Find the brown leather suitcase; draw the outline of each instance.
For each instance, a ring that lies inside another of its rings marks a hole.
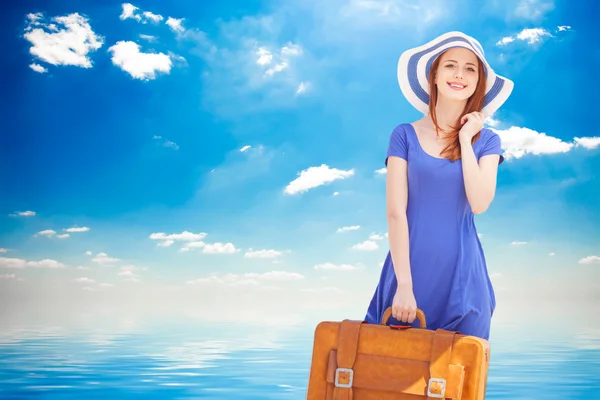
[[[380,324],[369,324],[362,321],[344,320],[340,322],[323,321],[318,324],[315,331],[312,358],[306,400],[384,400],[388,399],[407,400],[429,399],[481,400],[485,398],[490,352],[488,340],[441,329],[427,330],[425,316],[422,310],[416,310],[420,328],[389,326],[387,322],[392,312],[388,307]]]

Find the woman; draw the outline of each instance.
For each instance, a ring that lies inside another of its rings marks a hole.
[[[419,326],[415,316],[417,307],[424,311],[428,329],[440,328],[489,339],[491,317],[496,305],[494,291],[488,273],[485,258],[474,223],[474,214],[485,212],[494,198],[498,167],[503,161],[500,138],[496,133],[483,127],[484,118],[494,113],[509,96],[513,88],[512,81],[495,74],[485,59],[481,46],[475,39],[459,32],[449,32],[424,45],[407,51],[401,55],[398,65],[398,79],[402,92],[412,105],[425,114],[421,120],[397,126],[391,134],[385,163],[387,167],[386,196],[390,249],[384,263],[379,282],[367,311],[366,322],[380,324],[385,309],[393,307],[388,324]]]

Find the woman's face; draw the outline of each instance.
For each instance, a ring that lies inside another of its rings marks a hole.
[[[467,100],[475,91],[478,81],[478,73],[479,65],[477,56],[470,50],[463,48],[452,48],[442,54],[438,67],[435,82],[437,86],[439,95],[452,100]]]

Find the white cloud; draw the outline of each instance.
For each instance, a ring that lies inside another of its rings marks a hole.
[[[290,42],[280,48],[277,48],[275,51],[265,46],[258,46],[255,51],[256,59],[256,63],[264,68],[264,74],[267,76],[272,76],[290,67],[291,57],[302,55],[302,48]]]
[[[76,282],[85,283],[93,283],[96,281],[94,280],[86,277],[83,277],[75,279]]]
[[[42,236],[51,237],[55,237],[59,239],[64,239],[70,237],[70,233],[58,234],[58,236],[56,231],[51,229],[40,231],[33,236],[35,237]],[[64,231],[73,233],[90,231],[90,229],[86,227],[73,227],[71,228],[63,229]]]
[[[383,240],[384,238],[384,236],[374,233],[372,233],[369,238],[369,240]]]
[[[92,259],[93,262],[101,264],[114,263],[118,261],[120,260],[117,258],[113,258],[109,257],[106,253],[102,252],[95,255],[97,256]]]
[[[157,37],[151,35],[143,34],[139,34],[139,37],[142,39],[146,40],[150,42],[155,42],[157,39]]]
[[[537,155],[567,153],[575,147],[582,147],[586,149],[594,149],[600,145],[600,137],[575,137],[572,142],[566,142],[561,139],[527,128],[513,126],[505,130],[493,129],[501,138],[504,155],[507,160],[520,158],[527,154]]]
[[[113,64],[119,67],[124,71],[130,74],[133,78],[143,80],[151,80],[156,78],[157,72],[169,74],[173,63],[169,56],[163,53],[145,53],[140,51],[140,47],[137,43],[130,41],[119,41],[107,50],[113,54],[111,60]]]
[[[352,265],[348,264],[337,264],[326,262],[327,263],[316,264],[314,267],[315,270],[329,270],[348,271],[352,271],[357,270],[362,268],[359,266]]]
[[[296,90],[296,95],[302,94],[308,92],[312,86],[313,85],[309,82],[303,81],[302,83],[301,81]]]
[[[134,265],[126,265],[121,267],[120,271],[117,275],[125,278],[126,281],[135,282],[139,282],[140,278],[140,277],[137,272],[138,271],[144,271],[148,269],[144,267],[138,267]]]
[[[192,249],[205,247],[204,246],[207,244],[202,241],[193,241],[191,242],[187,242],[180,250],[180,252],[185,252],[190,250]]]
[[[44,73],[48,72],[48,69],[36,63],[33,63],[29,65],[32,70],[39,73]]]
[[[495,127],[499,126],[500,122],[500,121],[494,118],[492,117],[494,116],[490,116],[485,119],[484,124],[488,126],[489,127]]]
[[[512,244],[510,245],[524,245],[528,243],[524,241],[514,241],[510,243]]]
[[[354,169],[346,170],[342,170],[330,167],[322,163],[322,165],[318,167],[311,167],[300,172],[297,178],[288,184],[284,191],[285,194],[292,195],[303,193],[309,190],[332,182],[338,180],[347,178],[354,175]]]
[[[180,248],[180,252],[186,252],[192,249],[205,247],[207,245],[202,241],[208,234],[203,232],[199,233],[193,233],[188,231],[184,231],[180,233],[170,234],[166,234],[162,232],[157,233],[153,233],[148,237],[152,240],[164,240],[156,246],[163,247],[169,247],[174,244],[175,241],[187,242]]]
[[[16,212],[8,215],[12,217],[18,216],[27,217],[31,217],[36,215],[36,212],[32,211],[25,211],[21,212]]]
[[[14,258],[0,257],[0,267],[5,268],[11,268],[20,269],[25,267],[27,263],[27,261],[22,259]]]
[[[326,292],[340,293],[344,292],[340,289],[336,287],[328,286],[328,287],[308,288],[304,288],[300,290],[303,292],[308,292],[313,293],[317,292],[321,293]]]
[[[244,256],[246,258],[275,258],[280,256],[284,253],[281,251],[263,249],[265,250],[256,250],[248,249]]]
[[[298,273],[283,271],[272,271],[264,273],[248,273],[244,274],[244,277],[254,279],[270,281],[293,281],[300,280],[304,279],[304,276]]]
[[[526,28],[514,36],[510,36],[504,37],[495,44],[499,46],[504,46],[517,40],[524,41],[528,43],[526,44],[532,45],[540,43],[544,37],[554,37],[551,33],[545,29],[541,28]]]
[[[0,279],[14,279],[16,278],[15,274],[0,274]]]
[[[0,253],[4,253],[8,252],[8,249],[4,248],[0,248]]]
[[[145,11],[140,14],[136,11],[140,10],[139,8],[130,3],[123,3],[122,6],[122,12],[119,18],[122,20],[133,19],[144,24],[151,22],[157,24],[165,18],[159,14],[155,14],[149,11]]]
[[[179,34],[184,32],[186,30],[183,26],[183,24],[184,18],[176,19],[177,18],[168,17],[166,23],[172,31]]]
[[[169,147],[174,149],[178,151],[179,147],[175,142],[165,139],[163,141],[163,137],[158,135],[154,135],[153,138],[153,139],[161,141],[164,147]]]
[[[67,267],[64,264],[52,259],[44,259],[37,261],[29,261],[22,259],[16,258],[12,258],[0,257],[0,267],[9,268],[20,269],[28,267],[40,268],[55,269],[59,269]]]
[[[200,233],[194,233],[187,231],[182,231],[184,232],[173,234],[166,234],[162,232],[157,233],[153,233],[148,237],[153,240],[165,240],[186,241],[199,241],[203,239],[207,236],[207,233],[202,232]]]
[[[598,256],[592,255],[583,258],[579,260],[579,264],[595,264],[600,263],[600,257]]]
[[[510,36],[506,37],[504,37],[497,42],[496,44],[499,46],[506,45],[510,43],[514,42],[515,38]]]
[[[90,230],[90,228],[88,227],[70,227],[72,228],[63,229],[67,232],[75,233],[78,232],[86,232]]]
[[[387,172],[387,168],[384,167],[376,170],[375,169],[375,173],[381,175],[385,175]]]
[[[92,252],[91,251],[87,251],[83,254],[88,256],[92,255]]]
[[[223,243],[217,242],[213,244],[205,244],[203,247],[203,253],[212,254],[231,254],[241,251],[235,247],[232,243]]]
[[[186,282],[187,285],[209,285],[216,284],[234,286],[258,286],[262,282],[266,281],[270,282],[277,281],[294,281],[303,280],[304,276],[298,273],[283,271],[271,271],[266,273],[255,273],[235,274],[231,273],[221,274],[212,274],[205,278],[200,278]]]
[[[377,250],[379,247],[376,242],[375,242],[371,240],[366,240],[366,241],[356,244],[352,246],[352,249],[362,251],[370,251]]]
[[[250,145],[246,145],[242,147],[239,151],[241,152],[245,152],[251,148],[251,146]]]
[[[344,226],[337,229],[338,234],[339,233],[342,233],[350,231],[352,231],[360,229],[360,225],[355,225],[351,226]]]
[[[25,29],[24,38],[31,43],[30,53],[42,61],[54,65],[62,65],[92,68],[92,62],[88,55],[102,47],[104,38],[94,33],[87,18],[77,13],[52,18],[53,23],[47,24],[40,22],[43,18],[43,13],[28,14],[29,23]],[[60,28],[56,25],[64,26]]]
[[[158,23],[164,19],[161,15],[155,14],[151,13],[153,12],[146,11],[142,14],[145,18],[145,19],[154,23]],[[145,23],[145,21],[141,21],[144,23]]]
[[[35,236],[42,236],[51,237],[55,235],[56,233],[56,231],[49,229],[47,230],[45,230],[41,231],[34,235]]]
[[[250,16],[219,23],[219,32],[210,39],[206,33],[194,28],[186,30],[173,20],[169,24],[176,33],[181,45],[192,44],[190,52],[202,57],[207,67],[203,74],[204,90],[203,102],[212,112],[233,117],[240,117],[242,113],[252,113],[267,109],[293,107],[298,100],[299,96],[305,94],[312,86],[309,78],[311,74],[304,66],[312,63],[310,55],[301,44],[288,37],[278,17],[270,16]]]
[[[575,145],[578,146],[583,147],[590,150],[594,149],[600,146],[600,137],[584,137],[580,138],[575,136],[574,141]]]
[[[122,5],[122,14],[120,15],[120,19],[123,20],[131,18],[132,19],[137,19],[138,21],[142,18],[139,15],[135,16],[135,11],[139,8],[130,3],[125,3],[123,4]]]

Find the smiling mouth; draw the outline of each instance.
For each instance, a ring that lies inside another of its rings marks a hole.
[[[462,90],[468,86],[458,83],[452,82],[448,82],[448,86],[449,86],[454,90]]]

